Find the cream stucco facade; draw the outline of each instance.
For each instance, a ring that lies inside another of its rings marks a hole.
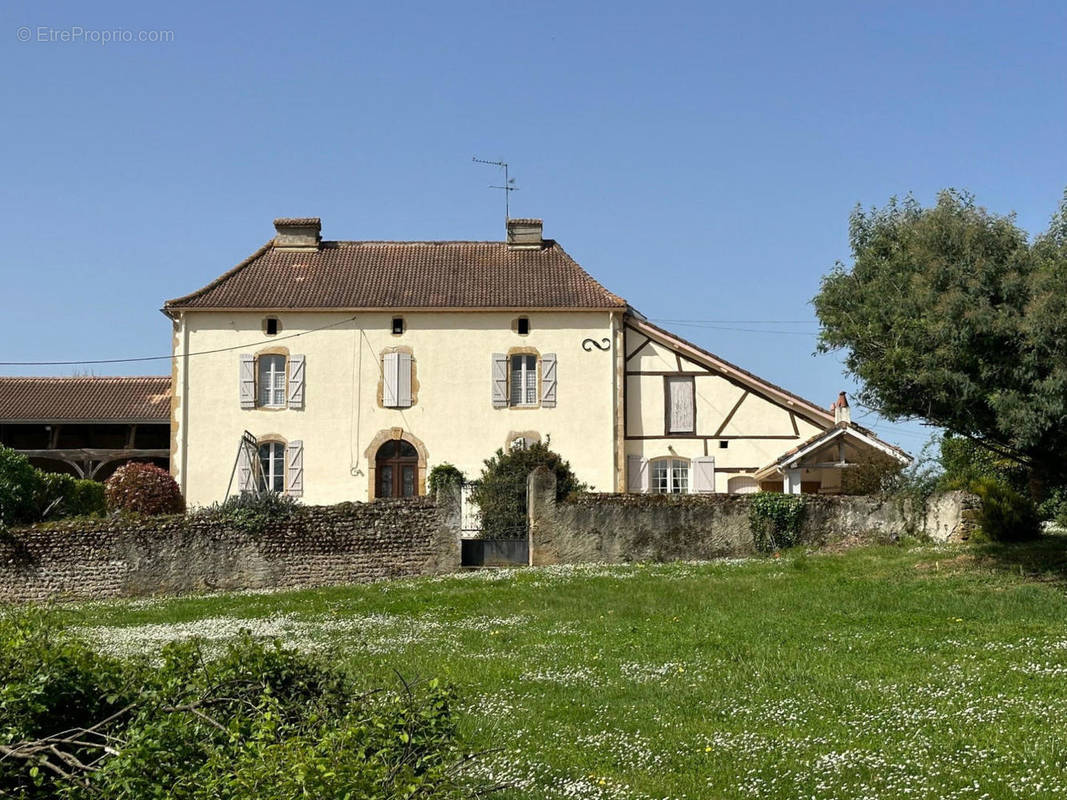
[[[483,312],[314,312],[266,310],[261,312],[183,311],[174,315],[175,372],[172,423],[173,438],[172,470],[190,505],[206,505],[224,499],[243,430],[262,441],[303,442],[303,502],[321,504],[368,499],[374,495],[373,474],[377,447],[386,440],[404,438],[420,450],[420,488],[424,487],[426,469],[447,461],[474,477],[484,461],[518,434],[537,433],[568,459],[579,476],[599,492],[616,489],[615,358],[622,313],[605,311]],[[242,408],[239,397],[239,356],[265,354],[304,355],[306,372],[302,408]],[[515,352],[556,355],[556,406],[494,407],[491,401],[492,355]],[[382,354],[402,348],[413,356],[413,404],[406,408],[384,408],[381,399]],[[264,318],[277,318],[281,328],[276,336],[264,335]],[[608,351],[581,347],[586,338],[612,342]],[[529,319],[529,333],[521,336],[515,329],[518,316]],[[392,320],[400,315],[404,321],[404,333],[392,334]]]

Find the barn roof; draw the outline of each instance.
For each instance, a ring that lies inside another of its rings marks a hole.
[[[65,422],[121,422],[168,423],[170,416],[171,377],[167,376],[133,376],[129,377],[0,377],[0,423]]]

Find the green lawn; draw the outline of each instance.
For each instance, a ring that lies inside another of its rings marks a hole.
[[[1067,541],[1054,537],[1041,545],[1011,548],[876,548],[829,554],[715,563],[530,569],[287,593],[95,604],[62,610],[68,621],[112,650],[153,648],[173,636],[199,634],[219,640],[244,627],[306,647],[335,648],[374,684],[393,683],[395,669],[407,677],[441,676],[460,691],[464,734],[470,749],[502,748],[477,762],[481,776],[514,782],[504,798],[1001,798],[1067,797],[1067,599],[1062,576]],[[1034,574],[1036,563],[1054,565],[1046,574]]]

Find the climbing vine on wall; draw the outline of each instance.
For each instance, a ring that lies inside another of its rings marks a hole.
[[[761,552],[772,552],[793,546],[798,543],[803,523],[806,508],[802,496],[768,492],[760,492],[752,496],[749,514],[749,520],[756,548]]]

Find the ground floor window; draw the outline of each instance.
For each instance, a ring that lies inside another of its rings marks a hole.
[[[285,465],[285,445],[281,442],[268,442],[260,445],[258,451],[261,469],[261,489],[264,491],[280,493],[285,489],[284,475]]]
[[[682,459],[659,459],[651,462],[651,475],[650,488],[653,493],[664,493],[677,494],[688,493],[689,481],[689,462]]]

